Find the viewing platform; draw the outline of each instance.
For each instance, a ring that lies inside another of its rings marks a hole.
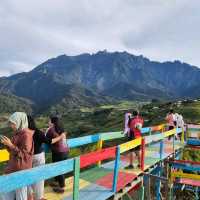
[[[66,179],[66,186],[64,194],[57,194],[53,192],[52,188],[47,185],[45,188],[45,198],[49,200],[79,200],[93,200],[120,199],[125,194],[134,190],[139,192],[139,199],[145,199],[145,195],[151,191],[144,191],[147,187],[149,177],[153,176],[157,177],[155,185],[156,199],[160,198],[161,183],[162,179],[167,181],[161,175],[168,162],[169,162],[180,158],[180,154],[186,144],[184,130],[179,128],[168,131],[164,131],[164,125],[160,125],[141,129],[143,137],[111,147],[103,148],[104,142],[122,138],[125,136],[120,132],[101,133],[67,140],[67,144],[72,148],[78,147],[89,144],[96,143],[97,145],[97,151],[92,152],[60,162],[48,164],[28,170],[20,171],[12,174],[0,176],[0,193],[4,193],[15,190],[24,186],[30,185],[41,180],[46,180],[61,174],[70,173],[74,175]],[[140,145],[141,157],[140,163],[135,162],[135,169],[125,169],[129,164],[128,151],[135,148]],[[3,162],[8,160],[8,153],[4,150],[0,150],[0,161]],[[175,135],[181,133],[181,140],[175,140]],[[198,176],[196,186],[199,185],[200,179]],[[187,182],[187,179],[182,179],[181,182]],[[170,178],[170,184],[174,184]],[[196,127],[195,131],[200,128],[200,127]],[[168,136],[172,136],[170,140]],[[188,139],[188,143],[192,142]],[[140,165],[138,169],[138,164]]]

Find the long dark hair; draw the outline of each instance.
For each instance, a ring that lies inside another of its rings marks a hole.
[[[64,131],[63,125],[62,124],[59,118],[54,116],[49,118],[51,119],[50,120],[53,125],[54,123],[55,130],[59,135],[63,133]]]
[[[133,110],[132,112],[132,116],[135,117],[139,115],[139,111],[137,110]]]
[[[32,130],[37,130],[37,129],[34,118],[30,115],[27,115],[28,121],[28,128]]]

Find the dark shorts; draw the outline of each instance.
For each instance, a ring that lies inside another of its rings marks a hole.
[[[168,130],[170,130],[174,129],[174,126],[170,126],[169,125]],[[169,141],[173,136],[174,135],[170,135],[168,138]]]
[[[174,126],[170,126],[169,125],[168,130],[170,130],[174,129]]]
[[[131,135],[127,137],[128,139],[126,140],[131,141],[135,139],[134,134],[129,134]],[[140,151],[140,146],[138,146],[130,150],[130,152]]]

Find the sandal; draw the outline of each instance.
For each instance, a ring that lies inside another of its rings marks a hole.
[[[133,165],[129,165],[124,168],[125,169],[134,169],[134,166]]]
[[[58,183],[52,182],[49,184],[51,187],[58,187]]]
[[[53,191],[57,193],[63,194],[64,193],[64,189],[59,187],[55,188],[53,188]]]

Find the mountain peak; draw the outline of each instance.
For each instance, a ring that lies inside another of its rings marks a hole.
[[[70,57],[65,54],[63,54],[58,56],[54,59],[62,59],[68,57]]]
[[[16,75],[6,78],[0,78],[0,92],[9,92],[17,96],[29,99],[38,104],[44,104],[44,102],[57,102],[64,97],[69,90],[69,85],[79,85],[84,91],[84,88],[102,94],[102,99],[104,95],[113,97],[117,99],[125,99],[132,100],[137,99],[166,98],[170,98],[193,97],[200,96],[200,92],[197,86],[200,81],[200,69],[192,67],[191,65],[178,61],[161,63],[152,61],[142,55],[136,56],[125,51],[123,52],[108,52],[106,49],[93,54],[86,53],[74,56],[69,56],[64,54],[48,60],[29,72]],[[79,91],[81,90],[75,89],[73,91]]]
[[[101,51],[99,51],[96,53],[94,54],[109,54],[109,52],[105,49]]]

